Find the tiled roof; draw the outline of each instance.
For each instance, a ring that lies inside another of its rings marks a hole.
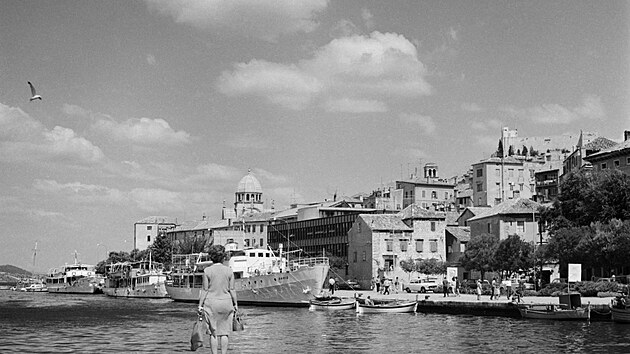
[[[618,143],[609,139],[602,137],[597,137],[596,139],[590,142],[583,147],[588,150],[593,150],[600,151],[602,150],[611,148],[617,145]]]
[[[446,216],[444,212],[438,212],[430,210],[425,209],[415,203],[410,205],[397,214],[401,216],[403,220],[408,219],[446,219]]]
[[[409,231],[413,231],[413,229],[406,225],[398,214],[360,214],[359,217],[363,219],[368,226],[373,230],[389,230],[393,231],[396,230]]]
[[[211,223],[210,222],[206,220],[201,220],[203,221],[187,221],[183,222],[175,228],[175,231],[179,231],[200,230],[206,230],[210,228],[211,227]]]
[[[499,204],[480,214],[468,219],[469,222],[477,220],[496,215],[521,214],[526,214],[535,212],[540,208],[540,204],[525,198],[519,198],[515,199],[511,199]]]
[[[626,149],[630,149],[630,139],[626,140],[621,143],[617,144],[614,146],[590,155],[584,158],[584,159],[588,161],[591,159],[596,159],[598,158],[614,152],[621,151]]]
[[[446,221],[447,225],[457,225],[458,222],[457,221],[461,213],[453,211],[448,211],[450,212],[446,212]]]
[[[470,241],[470,227],[466,226],[457,226],[459,227],[451,226],[447,226],[445,231],[456,237],[459,241],[463,241],[466,242]]]

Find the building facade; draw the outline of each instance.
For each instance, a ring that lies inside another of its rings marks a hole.
[[[134,223],[134,236],[133,247],[134,249],[143,250],[147,249],[153,242],[157,236],[167,232],[173,229],[177,226],[177,221],[178,220],[163,216],[150,216]]]
[[[470,237],[472,239],[483,234],[490,234],[496,236],[499,241],[506,239],[512,235],[517,235],[527,242],[538,244],[546,242],[546,233],[539,232],[537,219],[539,215],[540,204],[528,199],[519,198],[517,199],[508,200],[480,213],[477,215],[466,220],[466,224],[470,226]]]
[[[610,148],[602,150],[596,153],[594,153],[584,158],[584,159],[592,164],[594,171],[602,171],[612,169],[618,170],[626,174],[630,174],[630,131],[624,131],[624,141]]]

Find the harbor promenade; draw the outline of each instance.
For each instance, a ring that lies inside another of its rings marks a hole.
[[[452,295],[445,297],[440,293],[424,293],[424,294],[400,292],[394,292],[389,295],[383,295],[371,290],[358,290],[354,291],[344,290],[339,291],[335,291],[335,296],[346,297],[360,297],[365,298],[368,296],[375,300],[395,299],[400,300],[414,300],[418,301],[417,312],[424,313],[459,314],[485,316],[495,316],[520,318],[521,316],[518,310],[518,305],[536,304],[559,304],[559,297],[540,297],[534,296],[524,297],[518,304],[503,296],[496,300],[490,300],[489,295],[483,295],[480,300],[477,300],[477,296],[472,294],[463,294],[459,296]],[[604,314],[609,312],[608,306],[611,302],[611,297],[600,298],[596,297],[583,297],[580,302],[583,307],[590,304],[591,308],[592,317],[593,321],[598,319],[598,313]],[[608,318],[604,315],[602,319]]]

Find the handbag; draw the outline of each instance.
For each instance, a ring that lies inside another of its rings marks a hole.
[[[233,320],[232,327],[233,331],[237,332],[238,331],[243,331],[244,329],[244,325],[241,317],[241,313],[237,310],[236,310],[233,316]]]
[[[195,351],[199,348],[203,346],[204,340],[204,326],[205,322],[202,316],[198,316],[198,318],[194,323],[190,341],[191,345],[191,351]]]

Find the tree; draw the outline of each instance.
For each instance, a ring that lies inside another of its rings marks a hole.
[[[527,156],[528,152],[528,150],[526,146],[524,144],[521,151],[521,152],[523,156]]]
[[[583,259],[583,254],[585,242],[581,242],[584,237],[585,239],[590,232],[589,227],[573,227],[558,229],[549,239],[546,249],[548,259],[549,258],[556,259],[560,267],[560,274],[565,275],[567,274],[569,263],[582,263]]]
[[[512,145],[510,145],[508,151],[508,156],[513,156],[514,154],[514,150]]]
[[[477,270],[481,272],[482,279],[486,272],[493,270],[494,254],[498,244],[498,239],[494,235],[485,233],[471,239],[467,246],[467,248],[460,260],[461,265],[467,270]]]
[[[400,268],[405,272],[408,273],[408,278],[410,281],[411,277],[411,273],[415,271],[416,270],[415,261],[410,258],[406,260],[401,260],[399,263]]]
[[[446,263],[442,261],[438,261],[437,259],[432,258],[430,259],[416,259],[415,264],[415,269],[418,273],[425,274],[446,274]]]
[[[534,252],[533,245],[521,239],[521,237],[517,235],[510,235],[507,239],[500,241],[496,249],[494,257],[494,268],[506,272],[508,277],[521,270],[528,270],[534,266]]]
[[[210,238],[202,236],[186,236],[181,240],[177,240],[174,245],[174,252],[177,254],[188,254],[204,252],[213,244],[214,239],[211,236]]]
[[[172,243],[169,237],[164,233],[157,236],[154,241],[149,248],[151,253],[152,260],[164,264],[167,269],[170,265],[172,260]]]
[[[504,152],[502,139],[499,139],[498,147],[496,153],[497,157],[501,157],[501,159],[504,155]]]

